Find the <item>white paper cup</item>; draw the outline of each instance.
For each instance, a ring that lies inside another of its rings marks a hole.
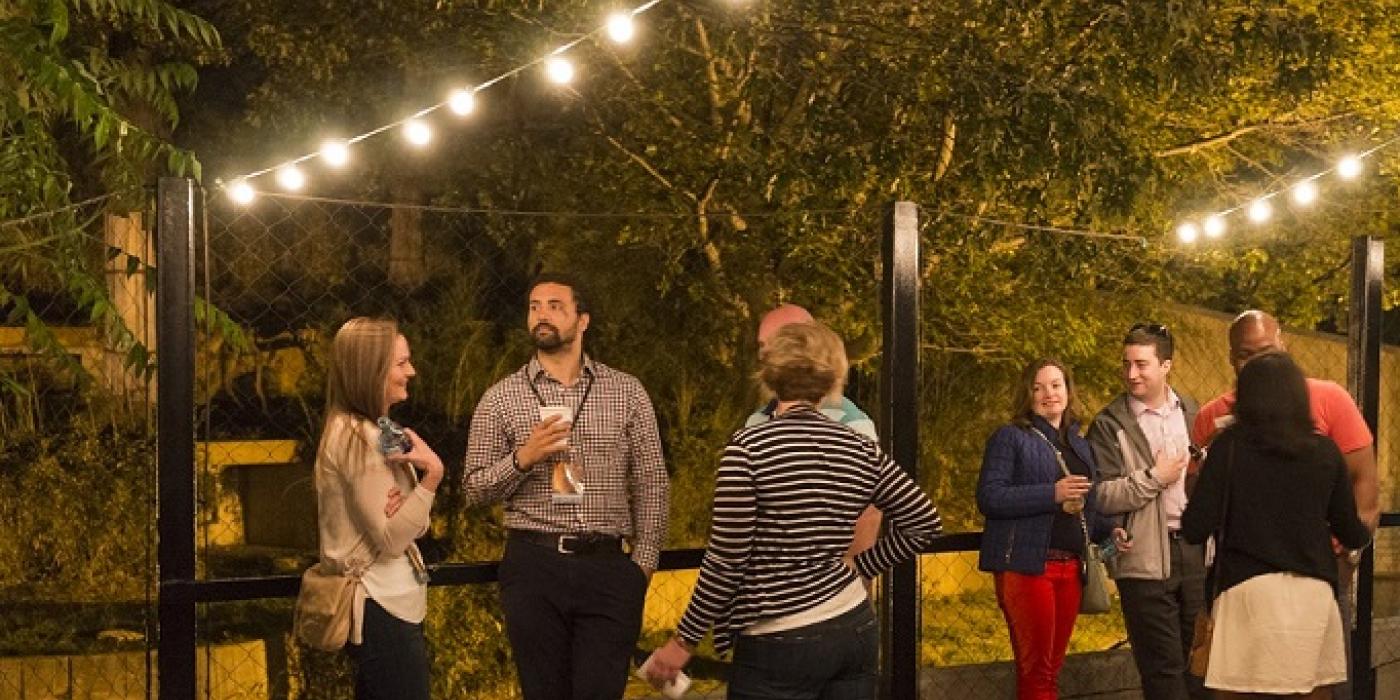
[[[572,409],[568,406],[541,406],[539,409],[539,417],[542,422],[552,416],[559,416],[561,422],[568,423],[572,421]]]

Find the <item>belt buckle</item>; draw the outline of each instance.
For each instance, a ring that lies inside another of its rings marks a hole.
[[[560,535],[557,541],[556,549],[558,553],[567,555],[576,553],[576,550],[566,548],[566,540],[572,540],[576,541],[580,538],[572,535]]]

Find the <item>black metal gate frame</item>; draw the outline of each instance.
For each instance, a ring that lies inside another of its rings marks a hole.
[[[197,605],[204,603],[295,597],[300,582],[296,576],[200,580],[196,579],[195,422],[194,404],[195,368],[195,236],[203,220],[203,192],[192,179],[162,178],[159,184],[157,222],[158,494],[159,630],[157,674],[160,700],[196,698]],[[918,480],[919,276],[918,206],[911,202],[896,202],[887,211],[883,239],[882,307],[884,359],[880,373],[884,448]],[[1380,395],[1381,295],[1384,255],[1382,242],[1368,236],[1353,239],[1351,307],[1348,334],[1348,385],[1374,435],[1377,428]],[[881,578],[882,607],[881,696],[895,700],[913,700],[919,696],[920,607],[917,562],[907,562]],[[1374,554],[1368,547],[1360,564],[1351,674],[1354,697],[1375,700],[1375,673],[1371,667]],[[486,585],[497,580],[497,562],[442,565],[435,570],[431,586]],[[976,551],[980,533],[960,533],[941,537],[926,553]],[[698,569],[703,549],[663,551],[660,570]],[[1400,512],[1383,515],[1381,527],[1400,527]]]

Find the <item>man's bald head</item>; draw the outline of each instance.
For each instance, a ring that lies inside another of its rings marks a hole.
[[[766,341],[784,326],[796,323],[806,323],[814,321],[814,317],[805,308],[791,304],[782,304],[765,314],[759,324],[757,337],[760,350],[764,347]]]
[[[1281,329],[1276,319],[1269,314],[1260,310],[1247,310],[1235,318],[1229,329],[1230,363],[1237,374],[1246,362],[1253,357],[1264,352],[1286,350],[1281,335]]]

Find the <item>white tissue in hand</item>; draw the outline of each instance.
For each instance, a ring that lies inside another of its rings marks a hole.
[[[674,700],[678,700],[684,696],[691,684],[691,680],[683,671],[679,671],[674,679],[665,683],[659,690],[665,696]],[[650,684],[650,680],[646,674],[652,663],[655,652],[635,671],[637,676]]]

